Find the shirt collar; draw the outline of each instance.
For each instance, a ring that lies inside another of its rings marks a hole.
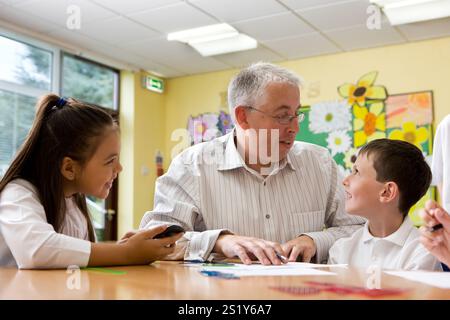
[[[249,169],[242,158],[242,157],[238,151],[235,143],[236,129],[234,128],[231,132],[227,134],[224,156],[223,161],[219,164],[218,169],[222,171],[225,170],[230,170],[242,167]],[[281,161],[279,169],[275,173],[283,169],[287,165],[294,171],[296,170],[291,160],[291,156],[292,148],[288,154],[285,160]]]
[[[237,150],[234,140],[236,133],[235,134],[236,129],[233,129],[230,133],[226,134],[229,136],[226,139],[224,157],[222,162],[218,165],[218,170],[230,170],[235,169],[240,167],[244,167],[245,164],[241,156]]]
[[[291,153],[293,152],[292,149],[288,152],[286,159],[286,161],[289,167],[294,171],[296,171],[296,169],[291,159]]]
[[[390,235],[384,238],[378,238],[373,236],[369,231],[369,221],[367,221],[364,227],[362,238],[362,242],[367,242],[373,239],[382,239],[386,241],[390,242],[399,246],[404,246],[407,239],[412,228],[414,227],[408,216],[406,216],[400,228]]]

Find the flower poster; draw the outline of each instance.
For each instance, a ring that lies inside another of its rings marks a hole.
[[[233,127],[231,116],[227,113],[221,110],[219,114],[213,113],[204,113],[194,117],[190,116],[188,119],[187,129],[188,129],[191,140],[191,145],[197,144],[202,142],[209,141],[217,137],[219,137],[229,132]]]

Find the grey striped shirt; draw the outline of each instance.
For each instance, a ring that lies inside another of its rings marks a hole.
[[[311,144],[297,141],[290,150],[286,159],[269,175],[265,178],[246,166],[235,145],[234,131],[215,140],[190,147],[174,158],[167,173],[156,181],[154,209],[146,213],[141,222],[140,229],[163,223],[168,224],[179,224],[188,231],[179,243],[182,249],[177,258],[192,259],[210,259],[212,249],[220,233],[226,230],[238,235],[256,237],[275,242],[284,243],[303,234],[310,236],[315,242],[317,249],[315,262],[326,262],[329,249],[337,239],[350,235],[366,221],[361,218],[344,213],[344,191],[336,164],[325,148]]]

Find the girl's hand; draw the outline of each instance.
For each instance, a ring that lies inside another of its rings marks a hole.
[[[124,241],[121,245],[126,246],[126,257],[130,264],[138,264],[142,263],[147,264],[156,260],[160,260],[175,251],[175,242],[183,236],[183,232],[173,236],[160,239],[153,239],[153,237],[167,229],[168,225],[160,225],[147,230],[139,231],[133,234],[128,233],[122,238]],[[128,238],[124,239],[128,234]]]
[[[131,230],[133,231],[128,231],[118,242],[117,240],[117,244],[121,244],[126,242],[129,238],[139,232],[138,230]]]

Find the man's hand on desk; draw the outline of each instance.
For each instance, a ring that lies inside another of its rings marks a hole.
[[[213,252],[221,254],[229,258],[239,257],[244,264],[252,264],[252,257],[258,260],[265,265],[271,265],[269,264],[279,265],[283,263],[277,256],[277,252],[280,255],[285,256],[285,253],[279,243],[262,240],[257,238],[225,234],[227,235],[220,235],[215,244]]]
[[[299,237],[291,240],[281,246],[286,254],[286,256],[291,263],[297,261],[298,256],[301,256],[301,262],[310,262],[312,258],[316,253],[316,246],[313,239],[305,235]]]

